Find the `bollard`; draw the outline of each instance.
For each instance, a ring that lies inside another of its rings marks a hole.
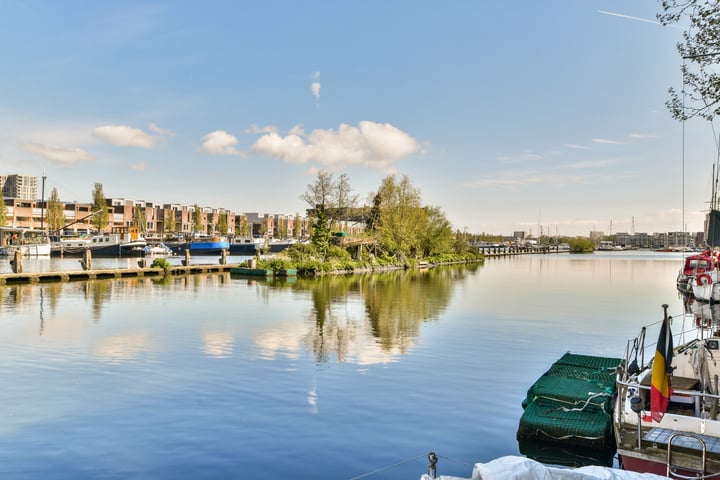
[[[226,265],[227,263],[227,249],[222,249],[221,252],[221,258],[219,259],[219,263],[222,265]]]
[[[256,267],[256,260],[255,258],[251,258],[247,260],[248,266],[248,268],[253,269],[257,268]]]
[[[23,273],[22,258],[22,251],[18,248],[14,253],[14,257],[10,262],[12,267],[13,273]]]
[[[144,258],[140,258],[142,259],[138,260],[138,264],[139,268],[146,268],[146,259]]]
[[[185,249],[185,258],[186,259],[182,260],[182,265],[188,267],[186,266],[190,266],[190,251],[189,249]]]
[[[82,265],[83,270],[90,270],[92,267],[92,256],[91,251],[88,247],[88,249],[85,249],[83,257],[84,258],[80,260],[81,267]]]

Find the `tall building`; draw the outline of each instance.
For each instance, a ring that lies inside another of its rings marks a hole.
[[[0,188],[2,188],[2,193],[4,197],[18,198],[24,200],[39,200],[38,189],[38,177],[34,176],[29,176],[12,174],[6,176],[0,175]]]

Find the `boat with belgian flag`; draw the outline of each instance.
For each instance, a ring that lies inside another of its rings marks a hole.
[[[720,422],[718,412],[720,367],[717,362],[720,356],[720,326],[713,320],[693,323],[693,329],[684,327],[684,317],[677,322],[677,338],[684,340],[674,345],[673,318],[667,314],[668,305],[663,305],[663,316],[659,322],[642,328],[638,336],[628,342],[624,361],[620,364],[617,374],[615,405],[613,411],[613,427],[617,452],[621,467],[627,470],[665,475],[674,478],[720,478]],[[658,341],[646,345],[646,332]]]

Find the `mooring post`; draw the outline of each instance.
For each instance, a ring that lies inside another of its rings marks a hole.
[[[219,263],[222,265],[226,265],[227,263],[227,249],[222,249],[221,252],[221,258],[219,259]]]
[[[22,251],[18,248],[14,253],[14,257],[10,262],[12,267],[13,273],[23,273],[22,258]]]
[[[90,270],[92,267],[92,254],[90,249],[86,248],[84,252],[83,259],[80,260],[80,263],[84,271],[85,270]]]
[[[190,266],[190,251],[189,249],[185,249],[185,257],[183,261],[182,260],[182,265],[188,267],[186,266]]]

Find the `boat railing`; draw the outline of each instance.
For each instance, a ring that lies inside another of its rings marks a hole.
[[[692,390],[676,388],[672,388],[672,396],[680,396],[687,397],[693,400],[696,416],[700,416],[700,404],[704,405],[708,402],[720,403],[720,394],[711,393],[706,391]],[[651,391],[651,386],[641,384],[636,377],[626,378],[620,378],[620,374],[618,374],[617,385],[623,387],[637,389],[639,394],[639,390]]]

